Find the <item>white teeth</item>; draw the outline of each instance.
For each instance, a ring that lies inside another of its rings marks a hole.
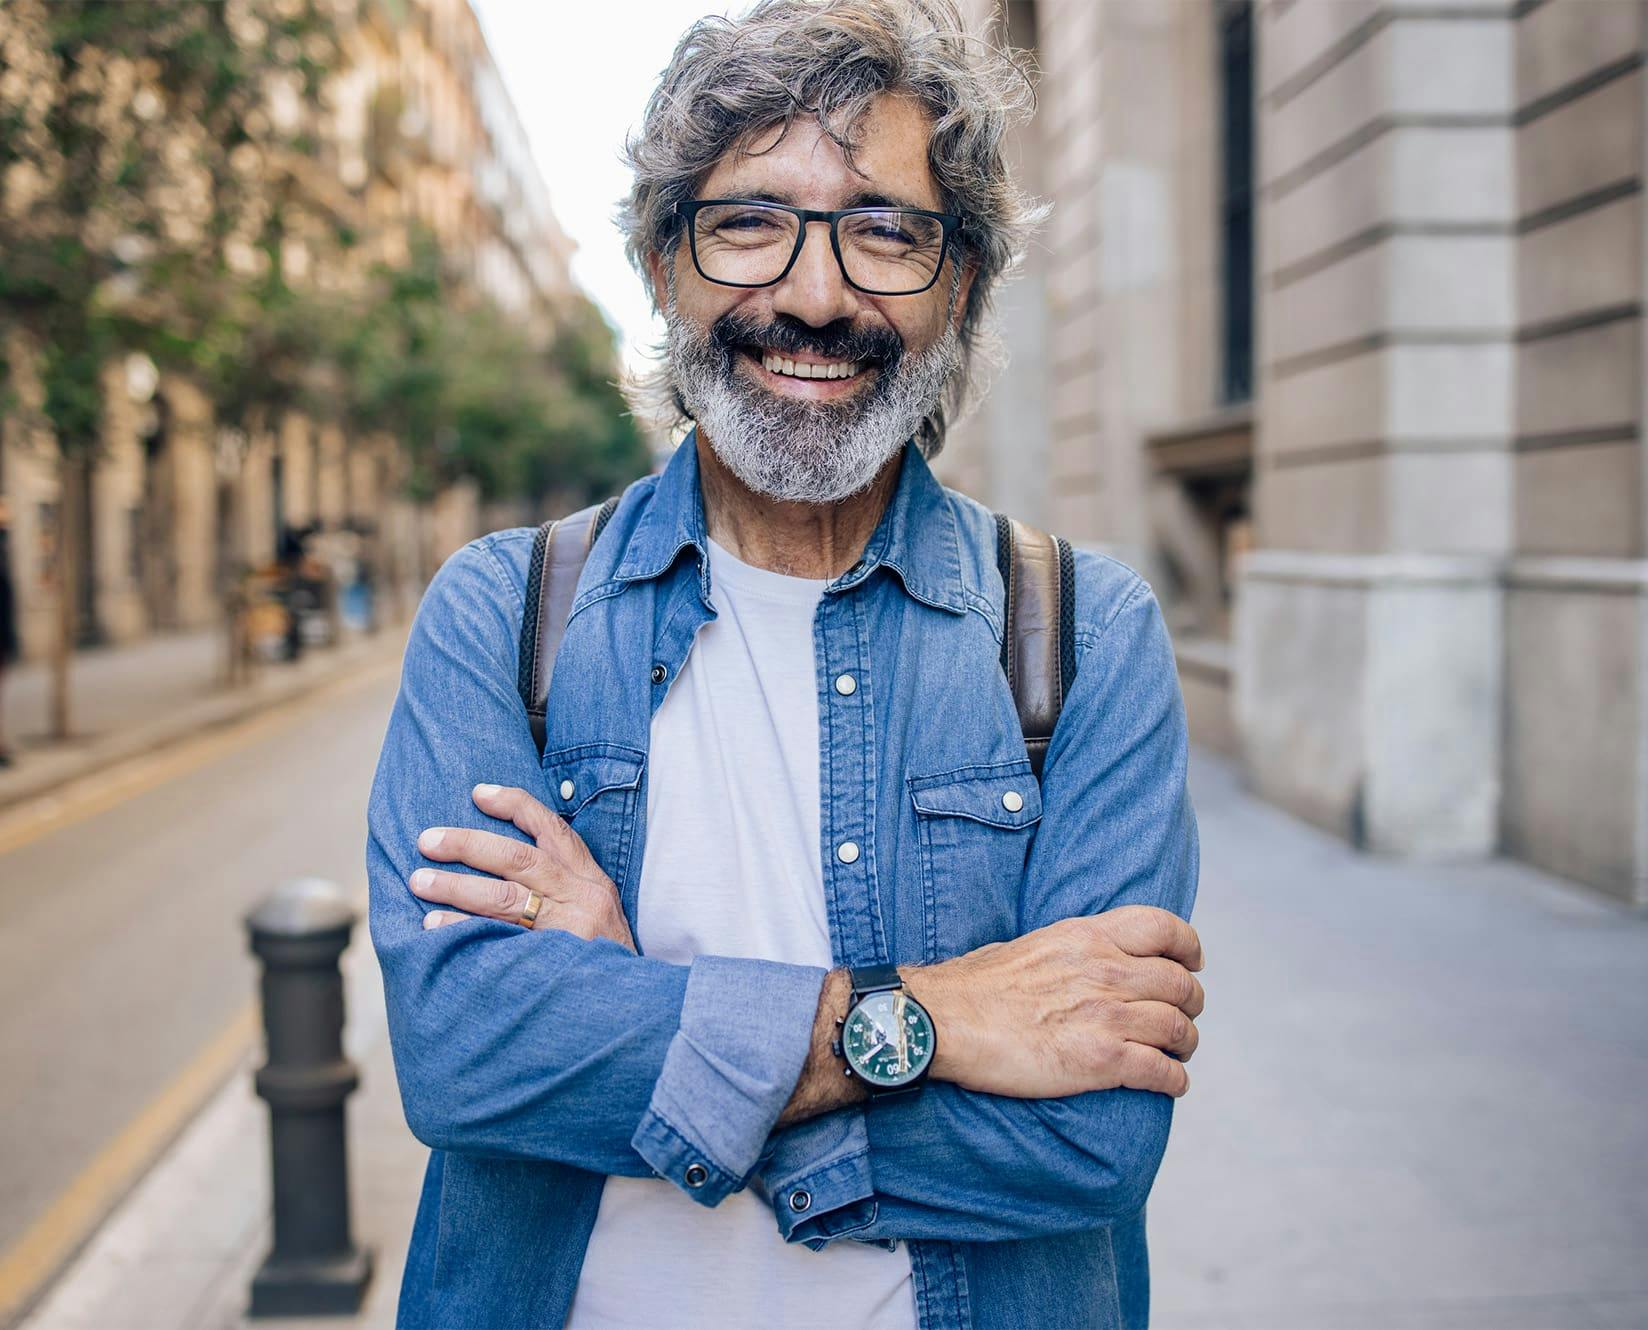
[[[806,379],[837,379],[853,377],[859,371],[860,365],[855,362],[832,362],[821,364],[799,362],[770,353],[762,353],[761,364],[770,372]]]

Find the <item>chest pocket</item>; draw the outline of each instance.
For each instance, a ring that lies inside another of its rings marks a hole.
[[[542,766],[547,787],[547,805],[564,818],[585,842],[599,865],[623,893],[636,821],[637,803],[645,757],[643,752],[619,745],[598,742],[545,752]]]
[[[1026,758],[1011,762],[973,766],[908,780],[920,846],[926,961],[938,961],[1016,934],[1021,881],[1042,811],[1040,789]]]

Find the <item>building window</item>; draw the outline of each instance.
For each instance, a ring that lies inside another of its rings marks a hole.
[[[1253,392],[1254,332],[1254,237],[1253,214],[1254,126],[1252,16],[1252,0],[1217,0],[1217,32],[1222,134],[1220,260],[1221,294],[1220,354],[1221,373],[1220,396],[1225,405],[1249,401]]]

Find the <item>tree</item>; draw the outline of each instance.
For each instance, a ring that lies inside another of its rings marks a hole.
[[[355,427],[389,429],[400,439],[409,461],[409,492],[422,502],[459,477],[473,478],[486,498],[518,497],[538,502],[551,493],[602,496],[647,470],[647,449],[616,387],[613,333],[594,306],[580,298],[557,313],[558,330],[537,341],[522,326],[450,276],[435,240],[425,232],[413,232],[405,266],[379,268],[357,319],[336,351],[348,397],[348,416]]]
[[[60,628],[53,656],[52,733],[60,738],[70,731],[68,668],[75,632],[76,558],[85,514],[76,503],[103,433],[105,374],[117,350],[146,350],[163,363],[201,367],[200,343],[223,333],[219,313],[234,304],[230,293],[259,271],[257,240],[267,236],[272,214],[261,184],[265,158],[303,148],[314,100],[337,49],[329,15],[312,0],[144,0],[9,0],[0,33],[0,316],[30,349],[39,383],[38,407],[57,442],[60,495],[56,578]]]

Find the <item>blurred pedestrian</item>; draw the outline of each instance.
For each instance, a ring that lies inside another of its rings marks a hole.
[[[10,536],[8,500],[0,494],[0,767],[10,767],[15,759],[5,740],[4,713],[4,681],[7,670],[20,653],[16,623],[15,605],[10,562]]]

